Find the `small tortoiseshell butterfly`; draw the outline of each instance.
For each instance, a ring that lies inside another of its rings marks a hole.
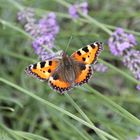
[[[60,59],[56,58],[49,60],[47,60],[33,64],[29,65],[26,69],[26,73],[34,76],[35,77],[40,79],[41,80],[45,81],[47,80],[49,85],[55,90],[61,93],[63,93],[68,90],[74,87],[75,86],[81,85],[88,82],[92,75],[93,71],[91,64],[95,64],[95,63],[100,52],[103,50],[102,43],[98,42],[95,42],[82,48],[75,52],[70,56],[68,56],[64,51],[62,54],[62,58]]]

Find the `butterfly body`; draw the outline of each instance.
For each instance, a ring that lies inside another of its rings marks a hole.
[[[60,66],[59,71],[61,74],[62,79],[66,82],[72,83],[75,79],[76,77],[76,68],[77,70],[76,66],[76,62],[71,58],[64,52],[63,51],[62,58],[60,61]]]
[[[49,85],[55,90],[61,93],[63,93],[66,91],[67,91],[75,86],[81,85],[88,82],[91,77],[93,73],[93,70],[91,64],[94,64],[96,61],[97,57],[102,49],[102,44],[98,42],[95,42],[75,52],[70,56],[67,55],[66,52],[63,52],[62,54],[62,58],[60,59],[56,59],[48,60],[32,64],[26,68],[26,72],[29,74],[42,80],[45,81],[47,80]]]

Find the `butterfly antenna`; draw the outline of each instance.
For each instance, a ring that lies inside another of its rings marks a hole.
[[[67,44],[65,51],[66,52],[69,46],[72,39],[72,36],[71,36]]]

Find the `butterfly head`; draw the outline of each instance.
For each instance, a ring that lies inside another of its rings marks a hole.
[[[62,53],[62,58],[67,58],[68,56],[66,52],[64,50]]]
[[[69,57],[65,51],[63,52],[62,53],[62,59],[61,64],[63,67],[67,67],[68,68],[72,65],[72,61],[70,57]]]

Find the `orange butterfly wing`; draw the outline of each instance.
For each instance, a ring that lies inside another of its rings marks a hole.
[[[98,56],[101,51],[102,49],[103,51],[103,48],[102,43],[98,42],[95,42],[91,44],[86,46],[87,47],[84,47],[75,52],[71,55],[71,59],[72,58],[77,61],[82,62],[86,64],[94,64],[96,61]]]
[[[44,61],[29,65],[25,70],[26,73],[31,75],[41,80],[47,80],[52,74],[56,69],[57,68],[59,64],[59,60],[58,59],[54,59],[52,60],[48,60]]]
[[[48,60],[44,61],[29,65],[25,70],[27,74],[29,74],[40,79],[41,80],[48,80],[49,85],[55,90],[61,93],[62,93],[70,89],[74,86],[83,85],[81,84],[87,83],[90,78],[91,78],[93,71],[91,65],[95,63],[99,54],[102,49],[103,51],[102,43],[96,42],[91,44],[86,46],[87,47],[82,48],[75,52],[70,56],[73,60],[78,62],[77,65],[79,70],[78,71],[76,74],[76,76],[75,80],[73,84],[70,83],[65,81],[62,76],[63,74],[63,72],[57,70],[59,69],[61,70],[60,64],[60,60],[58,59]],[[79,67],[78,65],[79,63]]]
[[[91,64],[95,64],[98,56],[103,49],[102,43],[98,42],[95,42],[82,48],[72,54],[71,57],[72,58],[77,61],[82,63],[85,64],[85,68],[82,70],[81,71],[77,76],[75,80],[75,85],[78,86],[76,85],[81,85],[88,82],[92,75],[93,71],[92,66],[91,68]]]
[[[79,76],[78,74],[75,80],[75,86],[81,85],[88,82],[91,77],[93,73],[92,67],[88,64],[86,64],[84,69],[80,71],[82,72],[79,73]]]
[[[49,84],[52,88],[53,89],[56,91],[60,92],[61,93],[62,93],[69,90],[70,88],[71,90],[71,84],[62,80],[59,75],[60,74],[54,73],[55,74],[51,76],[48,81]]]

